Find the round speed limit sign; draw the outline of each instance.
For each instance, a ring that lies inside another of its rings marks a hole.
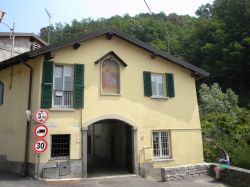
[[[48,118],[48,112],[47,111],[43,109],[40,109],[36,111],[34,115],[34,120],[39,123],[44,123]]]
[[[34,142],[33,147],[34,152],[38,153],[42,153],[43,152],[47,149],[47,145],[48,145],[47,141],[43,139],[38,139]]]

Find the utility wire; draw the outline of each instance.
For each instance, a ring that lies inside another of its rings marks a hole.
[[[168,52],[170,55],[170,39],[168,30],[166,28],[167,36],[167,46]],[[146,1],[147,0],[144,0],[145,3],[148,9],[151,14],[152,16],[153,14],[153,13],[150,8]]]
[[[150,13],[153,14],[153,13],[150,8],[146,1],[147,0],[144,0],[145,3]]]
[[[170,35],[167,29],[164,27],[166,32],[167,32],[167,49],[169,54],[171,54],[170,49]],[[179,56],[185,56],[186,54],[184,50],[183,49],[184,53],[182,54],[177,54],[175,49],[173,49],[175,54],[174,56],[178,57]],[[146,5],[148,9],[151,14],[152,16],[153,14],[153,13],[150,8],[146,1],[147,0],[144,0],[144,2]]]

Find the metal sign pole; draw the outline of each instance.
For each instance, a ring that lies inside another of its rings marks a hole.
[[[37,162],[37,180],[39,180],[39,173],[40,159],[40,153],[37,153],[37,160],[36,158]]]

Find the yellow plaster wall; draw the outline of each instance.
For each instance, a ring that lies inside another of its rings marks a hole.
[[[55,58],[52,60],[56,63],[67,64],[81,63],[85,64],[85,75],[84,110],[61,111],[49,109],[49,120],[45,123],[49,129],[49,133],[45,139],[48,141],[49,146],[47,151],[41,154],[41,162],[44,163],[50,161],[50,140],[51,134],[71,134],[70,159],[81,159],[81,128],[85,126],[90,121],[103,116],[118,115],[133,122],[138,128],[137,138],[138,146],[138,158],[141,163],[154,161],[152,152],[152,130],[170,130],[171,134],[172,159],[167,161],[160,161],[154,162],[154,167],[170,166],[203,162],[202,143],[194,77],[190,76],[190,72],[157,56],[154,60],[150,58],[150,53],[140,48],[130,44],[118,38],[114,37],[109,41],[103,36],[81,43],[81,47],[75,51],[71,45],[55,51]],[[29,69],[23,65],[14,66],[13,88],[11,91],[7,89],[9,81],[10,68],[0,71],[0,80],[5,83],[5,92],[4,105],[0,107],[0,144],[1,150],[0,154],[7,154],[9,160],[19,161],[23,161],[24,150],[25,124],[26,126],[25,111],[27,106]],[[120,72],[121,82],[121,96],[104,96],[100,95],[100,68],[99,64],[94,64],[95,61],[112,50],[129,66],[125,67],[121,66]],[[148,97],[144,97],[143,86],[143,71],[149,71],[159,73],[174,73],[175,87],[175,97],[167,100],[152,99]],[[42,65],[43,57],[38,57],[27,62],[34,67],[33,89],[32,104],[32,114],[39,108],[41,95]],[[35,155],[32,148],[32,144],[35,139],[33,135],[33,129],[36,124],[32,120],[30,137],[29,162],[35,162]],[[6,147],[6,141],[10,143]],[[15,139],[19,141],[10,142]]]
[[[22,64],[16,65],[0,71],[0,79],[4,84],[4,101],[3,105],[0,105],[0,155],[6,155],[8,160],[13,161],[18,161],[23,162],[24,158],[25,141],[26,131],[26,116],[25,111],[27,110],[28,100],[29,78],[29,68]],[[41,58],[36,58],[32,60],[32,64],[34,71],[35,76],[33,78],[33,88],[32,107],[37,108],[39,103],[38,96],[39,94],[40,80],[39,76],[41,63]],[[12,87],[13,88],[9,89],[11,81],[12,83]],[[11,72],[14,73],[11,79]],[[31,139],[33,133],[31,131]]]
[[[90,121],[101,116],[118,115],[128,119],[134,122],[138,128],[138,146],[139,162],[149,161],[153,161],[152,152],[152,130],[171,130],[173,160],[167,161],[156,162],[154,167],[184,164],[198,163],[203,162],[202,144],[200,126],[195,86],[195,81],[190,72],[180,67],[158,57],[154,59],[149,58],[151,54],[142,49],[128,43],[115,37],[108,41],[104,36],[83,42],[80,47],[75,51],[71,45],[56,51],[54,61],[55,63],[68,64],[81,63],[85,64],[85,75],[84,108],[81,113],[79,110],[71,111],[63,111],[49,110],[49,118],[46,123],[49,127],[50,134],[67,133],[72,133],[71,146],[71,159],[81,159],[81,144],[80,123],[84,126]],[[100,68],[99,64],[94,64],[95,61],[110,51],[114,51],[129,66],[125,67],[121,67],[121,96],[104,96],[100,95]],[[160,100],[144,97],[143,86],[143,71],[149,71],[159,73],[174,73],[175,87],[175,97],[167,100]],[[43,153],[41,161],[46,163],[49,159],[50,152]],[[50,145],[50,138],[48,135],[47,139]]]

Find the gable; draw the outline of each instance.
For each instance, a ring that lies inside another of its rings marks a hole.
[[[184,68],[189,70],[194,73],[192,74],[198,78],[209,76],[209,73],[193,65],[183,61],[167,53],[158,50],[154,48],[148,44],[137,39],[125,33],[119,31],[112,28],[108,28],[99,31],[88,33],[84,35],[77,38],[52,44],[48,46],[41,48],[37,50],[31,51],[18,56],[11,59],[9,59],[0,63],[0,70],[14,64],[17,64],[28,58],[33,58],[36,56],[45,54],[64,47],[67,46],[71,46],[75,48],[74,46],[80,42],[86,41],[93,38],[104,35],[108,40],[112,39],[113,35],[125,41],[141,48],[149,52],[150,52],[152,57],[156,57],[158,56],[167,60]]]
[[[128,65],[117,55],[116,54],[116,53],[112,51],[109,52],[93,63],[97,64],[102,61],[106,59],[107,58],[113,58],[113,59],[121,64],[126,67]]]

